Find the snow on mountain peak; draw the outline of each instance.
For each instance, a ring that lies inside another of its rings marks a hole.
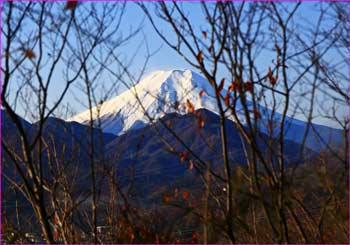
[[[207,80],[200,75],[192,71],[187,70],[180,70],[156,71],[151,73],[130,89],[107,101],[100,105],[100,119],[103,131],[117,135],[120,135],[131,129],[135,129],[144,127],[154,120],[164,116],[167,113],[176,112],[182,114],[187,113],[186,108],[186,102],[188,98],[196,109],[204,108],[218,114],[218,110],[213,90]],[[301,142],[306,124],[294,118],[287,118],[285,137],[296,142]],[[332,142],[334,138],[330,137],[334,133],[337,139],[341,139],[342,131],[337,132],[324,126],[317,126],[319,130],[317,136],[320,132],[326,139],[332,139],[327,141]],[[89,123],[90,119],[90,111],[86,110],[67,120],[68,121],[75,121],[85,124]],[[311,135],[306,144],[316,150],[322,149],[322,143],[310,133]],[[236,108],[236,113],[242,123],[245,124],[245,116],[241,108],[239,101],[237,101]],[[258,105],[261,114],[263,118],[270,118],[271,114],[271,110],[262,106]],[[263,120],[259,120],[259,125],[261,132],[267,133],[269,129],[265,124]],[[97,108],[92,108],[93,120],[97,119]],[[276,122],[280,121],[281,116],[278,112],[273,114]],[[202,90],[206,90],[202,97],[198,95]],[[230,115],[226,115],[228,119],[235,121]],[[135,90],[142,105],[142,107],[136,97]],[[252,104],[247,100],[248,106]],[[225,95],[225,89],[221,92]],[[278,129],[274,131],[277,133]]]
[[[218,112],[214,97],[208,95],[213,95],[212,89],[207,80],[200,75],[190,70],[186,69],[182,70],[154,71],[144,78],[132,88],[111,99],[103,103],[100,109],[100,117],[103,131],[119,135],[130,129],[141,128],[150,122],[149,118],[156,119],[161,117],[170,112],[186,113],[185,104],[188,98],[196,109],[205,108],[214,112]],[[67,120],[70,121],[76,121],[82,123],[88,123],[90,119],[90,111],[86,110]],[[96,107],[92,109],[93,111],[94,120],[98,117]],[[200,98],[199,93],[202,89],[207,93]],[[136,97],[135,91],[142,104],[141,106]]]

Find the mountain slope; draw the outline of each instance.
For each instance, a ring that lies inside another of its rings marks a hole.
[[[80,178],[89,174],[90,132],[90,127],[74,122],[67,122],[61,119],[49,117],[43,126],[42,135],[42,142],[44,142],[42,160],[46,163],[50,163],[54,169],[58,172],[61,167],[67,165],[67,169],[77,169],[83,173]],[[19,157],[18,162],[22,165],[24,153],[22,149],[22,141],[17,128],[9,116],[6,111],[2,110],[2,139],[4,146]],[[113,140],[116,136],[112,134],[104,133],[97,129],[93,129],[92,133],[93,137],[95,158],[98,158],[105,150],[104,146]],[[36,137],[38,130],[38,123],[30,123],[18,116],[19,121],[24,125],[28,143],[31,145]],[[6,151],[3,151],[3,156],[2,160],[4,173],[10,176],[15,172],[14,164]],[[34,164],[38,164],[38,154],[33,154],[32,159]],[[49,170],[48,164],[43,164],[44,172]],[[32,151],[36,153],[38,146],[38,140]],[[61,164],[56,165],[57,161]]]
[[[156,191],[161,187],[165,187],[178,186],[189,187],[201,184],[198,174],[198,170],[203,173],[205,171],[197,157],[207,164],[211,163],[211,169],[218,175],[224,177],[222,161],[222,150],[219,126],[220,120],[219,116],[208,110],[204,109],[200,109],[192,113],[181,115],[174,113],[167,115],[153,124],[137,130],[131,130],[111,141],[106,147],[106,151],[108,162],[113,163],[117,166],[116,174],[120,182],[123,186],[129,184],[132,180],[135,187],[135,196],[142,197]],[[232,120],[227,120],[227,132],[228,138],[229,159],[232,169],[236,166],[245,167],[247,163],[245,157],[243,148],[244,142],[242,142],[235,124]],[[298,155],[299,148],[299,144],[286,140],[285,143],[285,151],[286,167],[294,165]],[[267,146],[262,139],[266,139],[266,135],[260,134],[259,146],[263,154],[268,154],[268,150]],[[172,128],[171,129],[191,151],[186,150],[185,146],[159,121],[161,120]],[[302,161],[306,160],[309,157],[314,157],[315,153],[305,148]],[[198,113],[205,120],[204,128],[198,129]],[[194,168],[191,170],[191,161],[198,169]],[[183,152],[185,157],[181,159]]]

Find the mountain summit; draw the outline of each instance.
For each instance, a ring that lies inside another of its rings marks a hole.
[[[186,111],[185,105],[188,98],[196,109],[205,108],[213,112],[217,112],[217,108],[215,100],[213,96],[213,90],[207,80],[200,75],[192,71],[186,69],[184,70],[154,71],[143,79],[135,86],[112,99],[103,103],[100,109],[100,117],[103,131],[117,135],[123,134],[126,130],[141,128],[150,122],[150,120],[159,118],[170,112],[177,112],[184,115]],[[88,123],[90,119],[90,112],[87,110],[67,120],[70,121],[76,121],[82,123]],[[94,120],[97,118],[97,108],[93,107]],[[205,93],[201,98],[198,94],[204,89]],[[138,101],[137,96],[143,104],[141,106]]]

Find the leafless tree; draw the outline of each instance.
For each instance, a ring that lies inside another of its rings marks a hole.
[[[225,212],[226,226],[225,230],[231,242],[237,242],[238,231],[241,220],[240,214],[235,212],[238,208],[235,203],[233,175],[235,175],[228,153],[226,117],[235,121],[243,141],[247,142],[246,155],[250,188],[250,205],[252,225],[252,241],[258,242],[257,231],[257,205],[263,209],[263,215],[270,227],[268,241],[281,242],[291,242],[291,232],[296,230],[301,239],[293,237],[293,241],[308,242],[313,239],[306,231],[295,212],[296,206],[289,199],[295,198],[291,192],[294,175],[289,176],[288,161],[286,157],[287,144],[286,133],[291,122],[288,118],[301,118],[306,121],[306,126],[301,134],[303,135],[297,158],[293,159],[294,169],[305,161],[308,150],[305,146],[308,136],[316,132],[313,122],[315,118],[321,116],[328,110],[327,117],[333,124],[343,127],[345,136],[348,129],[348,121],[339,118],[347,103],[345,58],[347,37],[343,36],[342,28],[345,14],[340,10],[342,5],[332,4],[314,4],[317,11],[314,21],[299,22],[302,4],[248,3],[201,3],[200,17],[196,12],[196,17],[206,21],[200,28],[192,23],[193,17],[186,8],[186,4],[161,2],[153,5],[140,3],[139,5],[144,11],[160,38],[187,61],[193,67],[202,73],[215,91],[217,104],[219,109],[223,163],[226,183],[226,205]],[[318,135],[319,140],[346,166],[347,156],[334,151],[327,140]],[[165,36],[161,30],[160,21],[173,30],[174,36]],[[343,57],[335,62],[331,62],[330,53],[338,51]],[[316,105],[321,102],[318,98],[332,102],[330,106]],[[273,57],[271,61],[261,64],[262,56]],[[325,77],[329,68],[337,79]],[[262,130],[266,131],[267,138],[258,133]],[[290,220],[294,221],[293,226],[289,225]],[[330,18],[330,24],[325,25]],[[225,86],[225,80],[230,84]],[[344,146],[347,140],[344,136]],[[244,117],[239,116],[243,112]]]
[[[6,129],[17,137],[3,137],[2,141],[6,198],[13,194],[16,225],[6,218],[8,233],[13,231],[18,235],[7,237],[12,242],[31,242],[19,217],[28,208],[21,205],[19,196],[25,196],[35,215],[25,222],[37,222],[47,243],[108,242],[180,242],[175,231],[202,224],[201,236],[192,233],[192,242],[248,242],[252,243],[265,242],[336,242],[348,240],[347,222],[343,218],[348,167],[348,137],[349,120],[343,116],[349,97],[347,86],[348,28],[344,3],[314,3],[312,21],[307,20],[304,13],[307,3],[234,3],[230,2],[196,3],[197,11],[193,17],[183,2],[138,3],[157,34],[167,46],[176,51],[192,67],[202,73],[214,92],[202,91],[198,96],[214,96],[218,110],[220,136],[207,138],[202,129],[206,119],[188,99],[184,105],[192,118],[203,143],[216,159],[206,159],[183,139],[183,134],[172,129],[171,120],[155,117],[147,112],[136,86],[145,73],[148,62],[156,51],[150,49],[144,41],[128,59],[120,55],[119,48],[141,32],[141,25],[125,35],[119,34],[127,3],[80,3],[72,1],[65,3],[21,3],[7,2],[3,4],[3,26],[2,107],[14,127]],[[159,139],[169,153],[179,157],[180,162],[188,164],[190,170],[195,169],[201,185],[190,192],[184,188],[170,191],[163,186],[159,187],[158,194],[164,190],[163,203],[153,208],[144,208],[140,202],[130,197],[135,189],[135,172],[130,174],[128,187],[122,186],[117,176],[119,161],[123,153],[116,150],[112,155],[106,155],[103,141],[101,109],[121,84],[132,92]],[[89,121],[84,134],[77,138],[70,127],[56,119],[61,135],[58,139],[53,129],[46,127],[52,117],[71,113],[64,101],[70,95],[89,109]],[[318,130],[315,120],[320,118],[344,130],[344,141],[334,144]],[[237,163],[229,142],[231,135],[227,131],[233,121],[237,127],[246,164]],[[291,141],[285,136],[298,118],[305,122],[298,132],[299,143],[296,156],[290,156]],[[130,68],[140,47],[146,48],[146,57],[139,73],[132,72]],[[322,146],[323,150],[316,153],[307,147],[311,134]],[[109,231],[102,237],[97,230],[100,220],[108,224]],[[17,114],[37,122],[30,130]],[[171,144],[168,137],[163,134],[164,128],[176,143]],[[161,28],[168,28],[174,35],[166,36]],[[193,18],[201,18],[204,25],[198,26]],[[176,112],[183,113],[177,105],[169,105]],[[83,180],[88,183],[89,188],[81,189]],[[84,233],[89,237],[84,240],[77,233]],[[219,158],[216,150],[219,143],[221,147]],[[332,223],[337,227],[331,235]],[[334,207],[340,210],[340,215],[333,211]],[[82,172],[88,167],[88,174]]]
[[[2,5],[4,27],[2,31],[3,41],[2,92],[2,107],[8,116],[7,120],[13,124],[20,142],[9,142],[7,138],[2,138],[2,145],[9,168],[15,168],[18,178],[8,174],[4,179],[27,198],[35,213],[46,242],[55,243],[53,226],[57,226],[64,243],[75,242],[73,223],[74,216],[85,210],[82,206],[91,197],[91,220],[88,216],[84,223],[91,223],[91,233],[97,243],[97,199],[98,193],[96,171],[96,161],[103,161],[101,154],[102,143],[101,136],[95,136],[97,126],[91,120],[89,144],[80,145],[81,139],[72,139],[76,148],[66,142],[59,145],[57,139],[53,139],[55,133],[49,136],[47,124],[51,116],[65,116],[61,113],[65,108],[64,101],[74,88],[85,85],[89,108],[98,103],[95,92],[97,86],[105,86],[100,82],[104,67],[93,67],[97,57],[104,60],[104,66],[110,65],[109,54],[104,53],[107,47],[116,49],[136,35],[138,29],[132,30],[124,36],[119,35],[125,8],[125,3],[116,4],[104,3],[98,6],[92,3],[79,3],[75,1],[64,3],[19,3],[7,2]],[[83,154],[87,155],[90,162],[91,192],[77,192],[76,176],[81,170],[74,163]],[[32,121],[36,121],[34,130],[28,130],[17,114],[19,113]],[[119,84],[113,84],[108,93],[101,91],[107,99]],[[61,135],[67,135],[67,141],[72,132],[68,129]],[[66,154],[71,154],[71,159],[67,158]]]

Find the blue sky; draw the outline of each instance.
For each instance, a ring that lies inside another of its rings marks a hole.
[[[135,52],[137,47],[141,44],[140,48],[130,68],[134,73],[138,73],[143,65],[145,58],[145,40],[151,51],[159,50],[149,60],[145,74],[149,73],[155,70],[166,69],[185,69],[183,68],[194,69],[173,50],[166,45],[158,36],[140,8],[135,3],[129,2],[127,5],[126,11],[121,28],[119,33],[128,34],[132,28],[142,25],[142,31],[133,39],[125,45],[120,47],[119,51],[124,57],[129,57]],[[187,11],[190,15],[191,22],[199,31],[205,29],[205,24],[199,13],[201,9],[199,1],[192,3],[183,3]],[[303,3],[298,12],[298,14],[312,23],[316,23],[318,13],[315,7],[318,3]],[[73,107],[74,111],[79,112],[86,109],[86,104],[76,103],[76,99],[80,93],[78,89],[73,88],[72,92],[67,95],[64,101]],[[63,88],[64,82],[61,81],[62,76],[59,72],[55,74],[55,81],[50,90],[50,98],[52,102],[58,97],[59,93]],[[265,56],[260,56],[256,62],[261,65],[261,69],[266,70],[274,57],[267,52]],[[169,27],[162,22],[156,19],[156,23],[165,35],[174,37],[174,34]],[[334,62],[338,60],[338,54],[330,52],[327,59]],[[125,90],[125,87],[121,86],[112,94],[116,95]],[[327,123],[322,119],[318,119],[318,123]],[[217,75],[224,77],[226,73],[222,72]],[[107,85],[109,77],[105,77],[104,81]],[[344,115],[347,115],[347,108],[344,108]],[[344,70],[348,69],[345,65]],[[301,19],[299,21],[306,21]]]
[[[141,9],[133,3],[129,3],[125,17],[122,32],[128,32],[131,26],[136,26],[140,23],[142,23],[142,33],[123,48],[125,50],[131,51],[146,38],[146,40],[149,45],[151,51],[159,49],[159,50],[150,60],[148,64],[146,74],[152,71],[162,69],[181,69],[185,68],[194,69],[173,50],[166,45],[155,32],[149,21],[145,18]],[[200,3],[197,2],[193,3],[183,3],[193,25],[199,32],[205,28],[205,24],[201,14],[196,14],[201,12]],[[300,19],[301,25],[305,20],[315,25],[319,14],[316,6],[320,3],[308,2],[302,4],[297,13],[301,17]],[[262,69],[266,70],[271,63],[269,63],[274,58],[274,54],[268,52],[258,58],[257,63],[261,65]],[[144,62],[144,55],[143,48],[141,48],[140,53],[136,56],[131,69],[137,72]],[[171,28],[158,19],[156,19],[156,23],[165,35],[174,37],[174,33],[172,32]],[[335,62],[338,60],[338,54],[332,51],[327,54],[328,60]],[[327,123],[323,118],[316,118],[316,122],[323,124]],[[345,64],[343,67],[345,74],[348,68]],[[347,109],[345,106],[342,113],[347,114]],[[292,7],[296,3],[285,3]],[[218,74],[224,78],[225,74],[224,72]],[[125,90],[121,86],[120,91]],[[79,112],[80,108],[77,109]]]

